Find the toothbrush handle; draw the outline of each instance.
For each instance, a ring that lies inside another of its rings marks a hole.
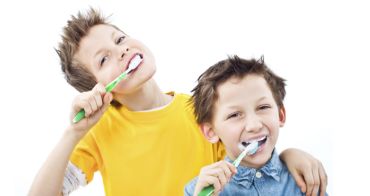
[[[84,118],[85,118],[85,113],[84,109],[81,109],[75,116],[73,119],[73,121],[72,121],[74,124],[78,122]],[[105,87],[106,91],[107,92],[111,92],[112,90],[116,85],[119,81],[117,80],[115,80],[113,81]]]
[[[81,109],[75,116],[73,120],[73,123],[77,123],[78,122],[84,118],[85,118],[85,113],[84,109]]]
[[[208,196],[212,195],[213,191],[214,193],[214,189],[213,185],[210,185],[202,189],[202,191],[197,195],[200,196]]]
[[[213,185],[210,185],[206,187],[202,189],[202,191],[197,195],[200,196],[209,196],[214,192],[214,188]],[[232,164],[236,167],[238,167],[239,164],[242,158],[245,157],[246,153],[247,152],[242,152],[238,157]]]
[[[114,80],[108,84],[105,88],[106,92],[111,92],[119,82],[127,76],[128,71],[126,71],[123,73]],[[84,109],[81,109],[75,116],[73,120],[73,123],[77,123],[78,122],[84,118],[85,118],[85,113]]]
[[[116,86],[118,82],[126,76],[126,73],[125,73],[120,76],[122,77],[117,77],[115,80],[110,83],[105,87],[106,91],[107,92],[111,92],[115,86]],[[85,113],[84,109],[81,109],[75,116],[72,122],[75,123],[76,123],[83,119],[84,117],[85,119]]]

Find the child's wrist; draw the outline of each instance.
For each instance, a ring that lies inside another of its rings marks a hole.
[[[73,125],[72,125],[68,127],[67,128],[64,133],[63,138],[64,138],[71,141],[72,142],[77,144],[82,138],[81,134],[79,134],[77,130],[74,129]]]

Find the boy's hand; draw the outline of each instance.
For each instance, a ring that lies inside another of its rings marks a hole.
[[[324,196],[326,192],[327,180],[327,175],[321,162],[313,157],[309,154],[303,151],[296,149],[287,149],[280,154],[280,158],[284,161],[295,180],[297,184],[301,189],[301,191],[306,193],[306,196],[317,196],[320,189],[320,196]]]
[[[195,187],[194,194],[192,195],[197,196],[202,189],[210,185],[214,185],[214,193],[217,195],[221,192],[224,186],[229,182],[231,178],[237,171],[235,167],[235,166],[228,162],[223,160],[207,166],[203,167],[200,172],[197,183]]]
[[[81,139],[93,125],[97,122],[108,107],[113,98],[112,93],[106,93],[105,88],[102,84],[98,83],[91,91],[84,92],[77,96],[73,102],[72,107],[71,117],[70,117],[72,129],[76,133],[77,138]],[[85,118],[78,122],[73,125],[72,121],[74,117],[82,108],[85,112]]]

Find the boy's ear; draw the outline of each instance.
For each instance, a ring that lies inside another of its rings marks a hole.
[[[282,105],[279,109],[279,117],[280,127],[283,127],[285,123],[286,119],[286,113],[284,105]]]
[[[217,143],[219,140],[219,138],[214,131],[211,124],[209,123],[202,123],[200,126],[202,132],[205,137],[209,142],[213,143]]]

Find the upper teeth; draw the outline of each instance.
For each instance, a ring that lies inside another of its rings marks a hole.
[[[267,136],[262,136],[262,137],[252,140],[248,141],[247,144],[249,144],[253,142],[258,141],[256,142],[264,140]]]

